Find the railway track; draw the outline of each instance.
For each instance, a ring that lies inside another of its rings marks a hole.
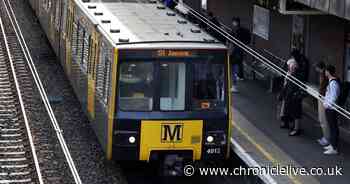
[[[77,172],[56,120],[34,65],[31,59],[30,54],[18,25],[9,0],[0,0],[0,183],[81,183],[80,178]],[[50,124],[49,128],[42,124]]]
[[[42,183],[42,179],[35,148],[33,143],[32,136],[24,108],[23,97],[19,85],[19,81],[26,77],[27,73],[23,64],[25,63],[20,61],[26,59],[20,55],[21,50],[16,39],[16,35],[9,25],[8,20],[3,18],[4,6],[0,6],[1,15],[0,20],[1,31],[0,29],[0,183]],[[31,86],[26,87],[31,88]]]

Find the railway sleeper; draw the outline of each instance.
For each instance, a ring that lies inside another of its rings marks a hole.
[[[17,183],[31,183],[32,181],[32,179],[30,178],[26,179],[14,180],[0,180],[0,184],[4,184]]]
[[[2,180],[3,181],[13,181],[7,183],[32,183],[32,179],[34,178],[31,173],[32,172],[27,171],[23,171],[21,172],[6,172],[2,173],[3,175],[3,177],[0,177],[0,184]],[[20,175],[17,173],[30,173],[28,174],[24,174]]]

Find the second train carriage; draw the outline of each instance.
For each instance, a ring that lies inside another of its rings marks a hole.
[[[139,1],[91,2],[76,0],[29,0],[37,15],[56,53],[60,57],[61,63],[87,115],[106,154],[108,159],[123,160],[142,160],[147,161],[167,158],[170,154],[176,158],[186,158],[191,160],[224,159],[229,155],[230,124],[231,120],[228,71],[229,67],[226,47],[198,28],[156,1],[148,0]]]

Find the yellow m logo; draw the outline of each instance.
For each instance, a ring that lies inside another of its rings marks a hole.
[[[161,133],[161,142],[164,143],[174,142],[177,143],[182,142],[183,136],[183,124],[162,124]]]

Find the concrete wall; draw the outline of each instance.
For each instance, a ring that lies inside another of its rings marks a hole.
[[[243,0],[239,1],[235,0],[208,0],[208,11],[213,11],[214,15],[218,17],[220,21],[224,22],[227,25],[229,25],[233,16],[237,16],[241,18],[241,20],[242,26],[246,27],[250,29],[252,24],[253,7],[252,5],[254,1],[252,0]]]
[[[309,52],[308,54],[311,62],[316,63],[320,61],[325,58],[332,64],[336,65],[338,74],[339,73],[339,77],[343,77],[344,66],[343,63],[344,63],[345,29],[346,20],[333,16],[329,15],[327,16],[310,16],[309,19],[310,24],[309,25],[310,32],[309,33],[309,49],[308,47]],[[317,77],[316,73],[312,70],[310,74],[310,78],[315,81]]]
[[[262,49],[265,49],[277,56],[284,59],[288,59],[290,54],[291,43],[292,27],[292,16],[286,15],[282,15],[277,12],[270,11],[270,31],[269,40],[266,40],[258,36],[254,36],[255,40],[255,46]]]
[[[310,67],[324,58],[328,58],[331,64],[335,64],[340,77],[343,77],[344,64],[344,41],[346,20],[330,15],[316,15],[312,16],[308,16],[306,23],[307,26],[305,36],[306,34],[306,53],[310,61]],[[288,59],[291,48],[291,40],[293,20],[293,15],[283,15],[275,11],[270,11],[270,36],[269,40],[265,40],[255,35],[253,37],[253,45],[258,48],[267,50],[275,55],[284,59]],[[207,0],[208,11],[212,12],[224,23],[229,26],[233,16],[237,16],[241,18],[242,26],[252,30],[253,10],[254,0]],[[318,80],[316,72],[311,67],[310,72],[310,81],[315,84],[317,84]],[[192,5],[196,7],[200,6],[201,0],[184,0],[188,3],[192,3]]]
[[[253,35],[252,39],[253,41],[253,45],[257,47],[262,49],[266,49],[278,56],[284,58],[288,58],[290,50],[290,45],[292,25],[292,17],[290,16],[282,15],[276,12],[271,11],[270,26],[270,36],[269,40],[265,40],[259,37],[260,36]],[[237,16],[241,18],[241,22],[242,26],[252,30],[253,12],[254,6],[254,0],[240,0],[242,1],[222,0],[219,1],[215,0],[208,0],[208,10],[213,12],[219,19],[227,25],[229,25],[233,16]]]

